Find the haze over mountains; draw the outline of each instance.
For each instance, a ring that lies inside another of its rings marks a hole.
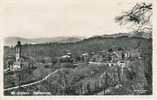
[[[53,42],[64,43],[75,42],[80,41],[84,38],[80,37],[58,37],[44,38],[35,38],[31,39],[18,37],[7,37],[6,39],[5,37],[4,44],[4,45],[8,46],[12,46],[16,45],[17,41],[21,41],[22,44],[35,44],[50,43],[55,43]]]
[[[40,38],[33,38],[27,39],[29,38],[15,37],[9,37],[5,38],[4,43],[5,46],[15,46],[17,42],[17,41],[21,41],[22,44],[36,44],[51,43],[55,43],[53,42],[62,43],[71,43],[80,41],[86,38],[87,37],[69,37],[63,36],[65,37],[61,36],[63,37],[56,37]],[[106,35],[101,35],[100,37],[108,38],[109,37],[115,38],[123,36],[132,37],[148,38],[151,38],[152,37],[150,33],[144,33],[140,32],[142,33],[120,33],[108,35],[104,34]],[[97,36],[92,36],[95,37]]]

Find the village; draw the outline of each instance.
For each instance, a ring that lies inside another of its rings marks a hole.
[[[106,65],[111,67],[112,66],[116,66],[127,67],[131,61],[132,60],[139,59],[143,58],[141,56],[140,50],[139,48],[131,49],[127,48],[123,49],[124,48],[119,48],[113,49],[111,48],[107,50],[105,50],[94,52],[85,52],[83,53],[79,56],[75,57],[70,51],[71,50],[67,50],[67,52],[63,55],[62,56],[53,58],[53,61],[51,57],[44,57],[40,59],[39,63],[35,66],[34,65],[36,64],[33,64],[33,60],[31,60],[31,57],[27,57],[23,56],[22,57],[21,44],[19,40],[18,42],[15,48],[16,48],[16,52],[15,57],[10,57],[8,60],[7,68],[3,70],[6,72],[7,71],[16,71],[20,69],[26,69],[34,67],[37,67],[38,64],[43,64],[48,67],[54,65],[56,63],[71,63],[75,65],[77,65],[81,63],[94,64],[101,64]]]
[[[31,56],[30,57],[26,56],[24,56],[22,46],[23,48],[23,46],[20,41],[18,41],[16,46],[12,49],[15,49],[15,53],[14,56],[8,56],[7,61],[6,59],[7,64],[5,64],[4,73],[4,80],[5,84],[4,86],[5,92],[10,91],[16,91],[20,89],[24,89],[19,91],[26,91],[28,90],[35,91],[38,85],[40,86],[44,86],[42,84],[46,81],[48,81],[50,77],[52,77],[56,75],[60,72],[64,72],[64,70],[66,70],[73,71],[68,73],[74,74],[72,79],[74,87],[69,87],[69,83],[64,83],[65,80],[70,81],[68,78],[63,77],[63,80],[60,75],[59,73],[58,79],[60,79],[61,78],[63,82],[59,83],[64,85],[63,91],[64,89],[64,92],[66,88],[71,88],[75,89],[75,92],[70,92],[73,94],[89,94],[98,93],[99,95],[99,92],[103,91],[100,95],[107,93],[107,88],[113,87],[118,88],[116,87],[121,88],[124,84],[126,82],[130,81],[135,78],[136,78],[137,72],[133,69],[138,69],[138,66],[143,66],[139,64],[142,63],[143,58],[141,52],[141,48],[120,48],[122,47],[115,48],[103,49],[99,51],[89,52],[83,51],[78,55],[74,54],[73,51],[66,49],[64,53],[62,55],[54,57],[46,56],[36,59]],[[57,89],[51,85],[53,90],[61,91],[63,89]],[[63,94],[65,93],[60,92],[58,93]],[[41,91],[42,90],[38,89],[36,90]],[[54,92],[55,95],[58,92]],[[55,80],[51,79],[55,82]]]

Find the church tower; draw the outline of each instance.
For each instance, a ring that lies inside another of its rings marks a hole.
[[[16,47],[15,46],[16,58],[16,62],[19,62],[21,57],[21,43],[22,42],[18,41]]]
[[[13,69],[16,70],[21,68],[21,43],[22,42],[18,41],[16,46],[15,49],[15,59],[16,59]]]

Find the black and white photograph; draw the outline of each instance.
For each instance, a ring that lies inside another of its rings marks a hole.
[[[3,71],[2,70],[3,77],[3,95],[6,96],[112,96],[149,96],[153,95],[153,67],[152,63],[153,47],[153,26],[152,22],[153,8],[153,4],[152,0],[3,0],[1,8],[3,9],[2,17],[3,19],[1,25],[0,33],[3,33],[4,40],[3,45]]]

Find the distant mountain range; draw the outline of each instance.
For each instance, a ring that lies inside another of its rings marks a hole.
[[[5,37],[4,44],[4,45],[8,46],[12,46],[16,45],[17,41],[21,41],[22,44],[36,44],[51,43],[55,43],[53,42],[62,43],[71,43],[83,40],[83,37],[59,37],[45,38],[36,38],[30,39],[18,37],[7,37],[6,39]]]
[[[60,37],[44,38],[36,38],[30,39],[18,37],[7,37],[6,39],[5,37],[4,44],[6,46],[15,46],[17,42],[17,41],[21,41],[22,44],[36,44],[51,43],[55,43],[53,42],[62,43],[71,43],[80,41],[86,38],[82,37]],[[124,36],[129,37],[137,37],[144,38],[148,39],[152,37],[150,33],[144,33],[140,32],[142,33],[119,33],[108,35],[105,34],[105,35],[98,36],[98,37],[111,38],[115,38]],[[97,36],[92,36],[94,37],[90,37],[90,38],[97,37]]]

